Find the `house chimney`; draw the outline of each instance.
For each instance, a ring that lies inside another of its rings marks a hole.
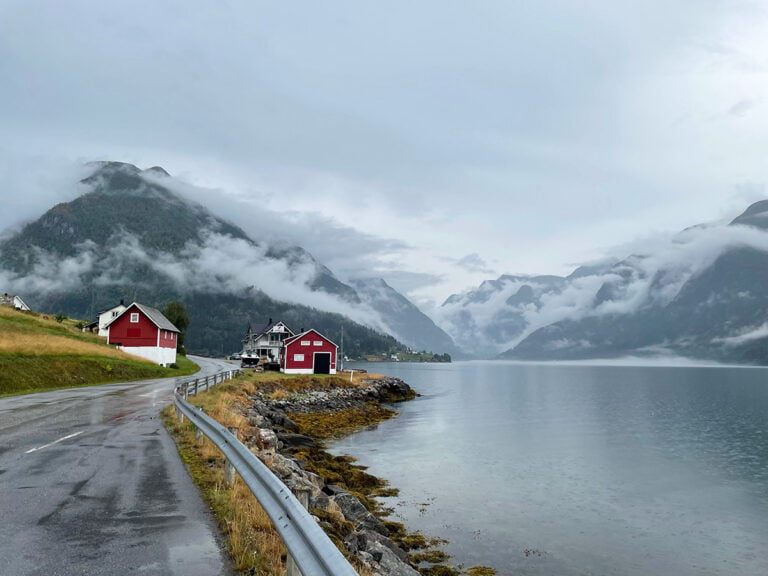
[[[274,320],[270,317],[268,321],[268,325],[272,325],[273,321]]]
[[[121,303],[119,304],[124,306],[124,299],[121,298],[120,302]]]

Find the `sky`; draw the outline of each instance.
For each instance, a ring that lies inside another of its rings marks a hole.
[[[343,278],[380,276],[428,312],[446,298],[503,274],[568,274],[579,264],[623,254],[697,223],[731,220],[752,202],[765,198],[768,140],[768,6],[761,2],[568,0],[547,2],[370,1],[274,2],[228,0],[213,3],[169,1],[0,0],[0,230],[12,229],[82,192],[74,183],[83,176],[83,162],[114,159],[146,168],[159,165],[181,181],[187,195],[241,226],[254,237],[298,243]]]

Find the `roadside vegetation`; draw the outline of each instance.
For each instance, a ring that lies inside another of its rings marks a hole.
[[[382,506],[377,497],[397,495],[397,489],[388,487],[386,481],[368,474],[352,457],[334,456],[322,449],[323,440],[348,434],[392,417],[397,414],[375,402],[369,402],[364,409],[351,409],[333,412],[289,413],[289,417],[299,426],[299,431],[315,439],[319,447],[295,449],[293,453],[305,462],[307,469],[321,475],[327,481],[341,486],[357,497],[373,513],[381,518],[390,532],[390,538],[410,554],[412,562],[423,565],[419,571],[425,576],[491,576],[496,573],[493,569],[478,566],[461,570],[445,564],[449,557],[438,549],[442,541],[407,531],[405,525],[386,519],[392,511]],[[243,574],[283,575],[285,568],[285,548],[266,514],[248,489],[238,477],[234,489],[228,489],[224,483],[223,470],[224,459],[216,447],[205,438],[200,444],[195,441],[195,426],[185,419],[183,423],[178,422],[172,405],[163,411],[166,425],[176,439],[180,455],[187,465],[193,478],[216,516],[221,530],[227,538],[229,551],[235,568]],[[237,427],[240,439],[245,442],[257,432],[245,415],[252,397],[258,393],[273,400],[299,397],[307,392],[336,387],[357,387],[365,385],[362,380],[382,377],[364,373],[355,373],[352,377],[336,375],[288,375],[272,372],[242,375],[196,396],[188,397],[189,401],[226,427]],[[312,513],[325,520],[325,530],[345,555],[342,539],[354,528],[350,522],[336,522],[321,510],[311,509]],[[361,576],[370,576],[370,572],[361,568],[350,558]]]
[[[104,339],[93,334],[81,332],[82,322],[68,318],[62,314],[50,315],[18,311],[12,308],[0,306],[0,396],[38,392],[62,388],[192,374],[199,369],[194,363],[182,356],[178,356],[176,368],[164,368],[144,359],[126,353],[106,344]]]
[[[235,569],[246,575],[282,576],[285,572],[286,549],[268,516],[248,488],[237,475],[234,488],[230,489],[225,485],[223,472],[224,458],[218,449],[206,438],[201,444],[195,441],[195,426],[186,419],[179,424],[173,405],[163,410],[165,424],[176,440],[179,453],[206,502],[210,506],[227,541],[229,553]],[[326,385],[359,386],[360,375],[351,384],[346,377],[314,377],[287,375],[277,372],[244,374],[198,395],[188,397],[189,402],[202,408],[205,413],[227,427],[237,427],[240,440],[248,439],[256,431],[243,414],[250,401],[249,396],[261,392],[275,399],[316,389],[318,380]],[[361,576],[371,576],[361,571]]]

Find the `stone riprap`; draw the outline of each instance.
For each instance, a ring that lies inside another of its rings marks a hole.
[[[416,395],[407,383],[395,378],[364,381],[365,387],[335,388],[297,393],[286,398],[272,399],[267,394],[259,393],[251,397],[253,403],[246,411],[250,424],[257,429],[248,442],[250,448],[293,491],[305,490],[309,495],[309,508],[337,521],[351,523],[355,529],[343,540],[347,551],[378,576],[419,576],[419,572],[408,563],[408,554],[388,538],[388,530],[382,521],[369,511],[357,497],[341,487],[327,483],[319,475],[304,469],[302,461],[290,454],[290,449],[316,446],[312,437],[297,433],[298,426],[288,417],[288,413],[331,412],[365,407],[368,402],[388,402],[409,399]],[[316,517],[321,526],[327,521]]]

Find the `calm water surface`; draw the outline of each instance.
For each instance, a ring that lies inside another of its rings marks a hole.
[[[727,575],[768,576],[768,370],[747,368],[616,366],[466,362],[447,365],[399,364],[363,365],[367,368],[402,378],[423,396],[397,406],[401,416],[334,444],[332,452],[350,454],[401,491],[400,496],[387,502],[411,528],[450,539],[447,549],[456,564],[493,566],[503,575]]]

